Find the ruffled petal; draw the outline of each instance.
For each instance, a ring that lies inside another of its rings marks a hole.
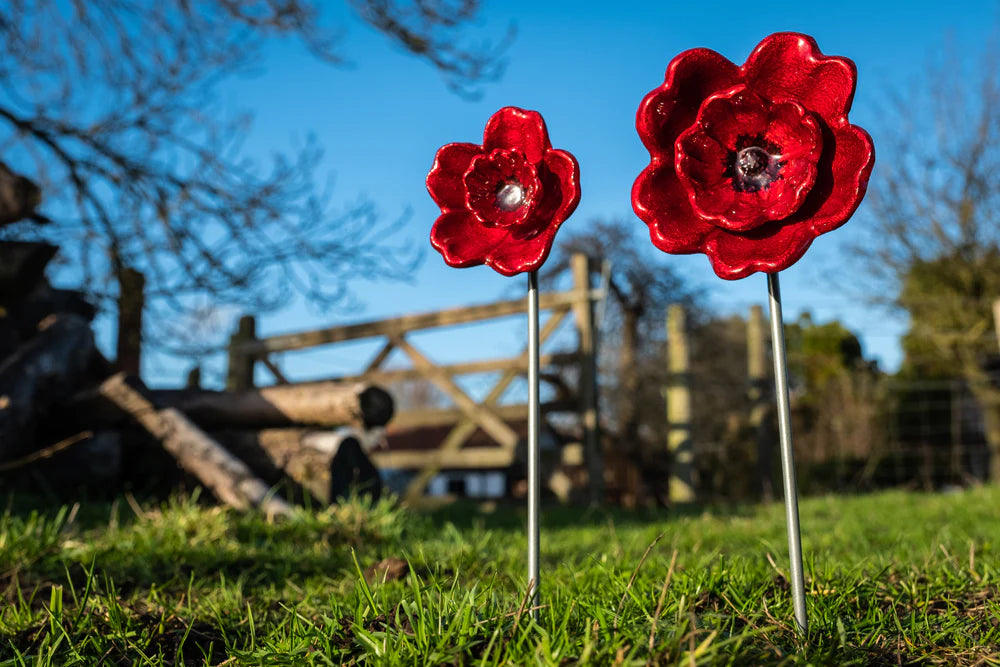
[[[771,104],[746,86],[738,85],[731,88],[716,92],[704,100],[692,125],[730,147],[735,145],[737,137],[741,135],[755,136],[764,134],[767,128]]]
[[[429,193],[437,205],[444,210],[453,210],[463,208],[465,204],[465,191],[464,176],[474,158],[484,152],[479,145],[467,143],[451,143],[443,146],[437,151],[433,165],[426,179],[426,185]]]
[[[543,198],[536,209],[534,215],[545,224],[559,224],[567,219],[578,206],[581,194],[579,165],[576,160],[570,153],[560,150],[549,150],[545,155],[543,163],[538,170]]]
[[[530,239],[519,240],[509,236],[506,240],[493,248],[487,257],[485,263],[500,273],[506,276],[512,276],[521,273],[537,270],[547,258],[551,250],[559,224],[554,224]]]
[[[786,269],[802,257],[815,237],[805,225],[783,224],[779,222],[771,222],[746,233],[734,233],[720,229],[713,230],[706,241],[704,251],[711,261],[713,269],[720,278],[731,280],[741,279],[755,272],[773,273]]]
[[[692,209],[686,191],[677,178],[672,165],[655,160],[637,177],[632,190],[632,204],[637,216],[648,225],[652,243],[663,252],[682,254],[701,252],[703,241],[714,227],[699,218]]]
[[[683,52],[674,58],[668,66],[663,84],[646,95],[638,109],[636,123],[639,136],[651,154],[663,157],[672,156],[676,139],[680,133],[694,122],[699,107],[704,99],[714,93],[731,87],[739,82],[739,68],[723,56],[709,49],[699,48]]]
[[[802,206],[786,221],[805,223],[815,236],[840,227],[853,215],[864,197],[875,159],[874,144],[869,134],[861,128],[850,124],[845,120],[835,128],[824,127],[824,145],[823,156],[819,163],[816,181]]]
[[[431,243],[441,254],[448,265],[459,268],[485,264],[491,252],[507,238],[508,234],[502,229],[486,227],[480,224],[473,214],[464,210],[447,212],[438,217],[432,228],[430,237]]]
[[[497,149],[517,149],[523,152],[528,161],[533,164],[540,162],[551,146],[543,118],[538,112],[525,110],[515,107],[505,107],[493,114],[487,123],[484,133],[483,149],[485,153]]]
[[[731,178],[727,173],[727,162],[731,149],[721,144],[716,138],[702,132],[684,132],[678,139],[674,162],[677,169],[682,172],[686,173],[693,179],[707,183],[726,180],[731,182]]]
[[[771,100],[792,99],[822,116],[829,122],[848,113],[852,105],[857,79],[856,67],[850,59],[822,54],[815,40],[807,35],[789,32],[773,34],[764,39],[751,54],[741,69],[742,76],[747,85]]]

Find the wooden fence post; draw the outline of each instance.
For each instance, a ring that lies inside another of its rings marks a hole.
[[[590,293],[591,283],[590,277],[591,261],[585,254],[577,253],[570,258],[575,292],[580,295],[573,307],[579,338],[580,370],[579,390],[580,410],[584,434],[584,447],[588,476],[588,494],[590,503],[602,504],[605,496],[604,485],[604,469],[599,424],[597,377],[597,336],[594,306]]]
[[[999,346],[1000,344],[1000,299],[994,299],[992,306],[994,319],[995,333]]]
[[[116,364],[119,370],[129,375],[140,376],[141,364],[142,329],[145,279],[142,273],[132,268],[124,268],[118,273],[119,293],[117,302],[118,312],[116,356]]]
[[[668,306],[667,317],[668,371],[669,377],[667,390],[668,448],[671,455],[669,489],[669,497],[672,504],[694,503],[695,497],[693,478],[694,458],[693,454],[690,376],[690,362],[685,309],[679,303]]]
[[[239,348],[242,344],[256,340],[256,321],[253,315],[245,315],[240,318],[237,330],[230,338],[228,353],[228,367],[226,387],[228,391],[244,391],[254,387],[254,377],[255,357],[242,352]]]
[[[761,305],[753,305],[747,323],[748,395],[750,406],[749,420],[756,439],[756,469],[758,480],[758,490],[763,501],[770,502],[775,497],[771,477],[772,459],[771,454],[773,438],[769,432],[767,416],[769,409],[767,400],[768,392],[765,323],[763,311]]]
[[[201,389],[201,367],[197,365],[190,369],[187,375],[185,386],[186,389]]]

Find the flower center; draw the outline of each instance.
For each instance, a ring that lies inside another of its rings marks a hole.
[[[766,189],[775,181],[781,178],[781,169],[785,164],[780,160],[781,152],[780,148],[761,136],[752,137],[741,135],[734,150],[728,154],[725,174],[731,178],[733,187],[738,192],[756,192]]]
[[[762,148],[755,146],[750,146],[737,152],[737,170],[739,174],[745,178],[748,178],[756,176],[766,169],[769,161],[769,155]]]
[[[521,183],[515,180],[511,180],[502,184],[496,194],[496,205],[501,211],[508,212],[514,211],[521,207],[525,201],[525,190]]]

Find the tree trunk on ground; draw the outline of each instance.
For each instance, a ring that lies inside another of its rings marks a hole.
[[[250,429],[304,426],[332,427],[348,425],[363,427],[381,426],[388,422],[393,412],[392,397],[381,388],[361,383],[347,383],[320,382],[306,384],[274,386],[246,392],[221,392],[197,389],[167,390],[150,390],[150,395],[158,406],[176,408],[201,427],[211,429]],[[124,422],[127,416],[98,391],[85,391],[75,397],[67,409],[76,420],[96,428],[112,428]]]
[[[83,382],[96,354],[93,334],[87,321],[76,315],[63,314],[50,317],[42,323],[39,334],[6,359],[0,362],[0,460],[12,458],[31,450],[38,418],[56,405],[67,399]]]
[[[243,510],[255,507],[270,515],[284,515],[291,511],[290,506],[282,500],[273,496],[269,487],[254,475],[249,468],[188,420],[182,413],[173,408],[160,409],[155,405],[148,389],[137,379],[116,374],[104,382],[99,389],[101,394],[131,416],[169,451],[181,466],[193,474],[221,501],[237,509]]]
[[[183,390],[154,392],[154,396],[163,405],[177,408],[197,423],[205,426],[270,427],[309,425],[329,427],[355,425],[364,427],[383,426],[391,419],[393,412],[392,398],[384,389],[363,383],[318,382],[305,384],[272,386],[244,392],[223,392]]]
[[[258,431],[230,430],[213,431],[212,435],[243,461],[263,479],[273,484],[280,483],[285,476],[322,503],[329,503],[348,494],[352,485],[360,493],[367,493],[377,499],[381,488],[381,481],[377,470],[365,453],[358,440],[348,430],[335,432],[296,428],[268,429]]]

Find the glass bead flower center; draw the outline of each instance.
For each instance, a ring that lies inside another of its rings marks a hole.
[[[496,203],[498,208],[502,211],[507,212],[511,212],[516,210],[524,204],[526,197],[524,188],[520,182],[514,180],[503,183],[496,193]]]
[[[737,153],[737,170],[744,178],[756,176],[767,167],[769,160],[769,155],[761,148],[756,146],[752,146],[741,150]]]
[[[761,136],[749,137],[741,134],[734,149],[727,156],[725,174],[731,178],[733,187],[737,192],[758,192],[766,189],[775,181],[781,178],[781,168],[785,165],[781,160],[781,149]]]

